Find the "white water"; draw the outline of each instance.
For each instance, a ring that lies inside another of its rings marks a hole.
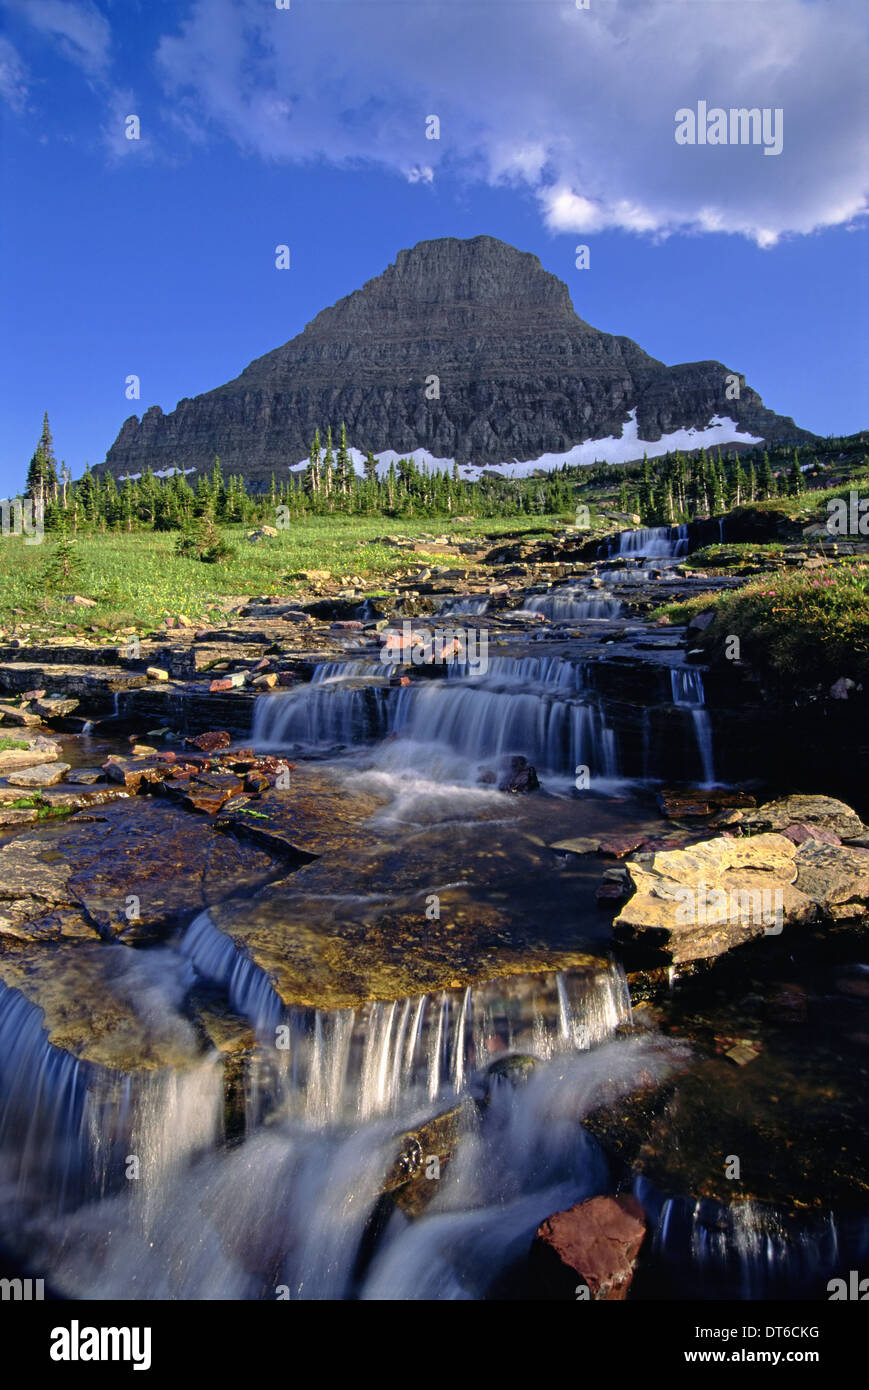
[[[496,1084],[476,1104],[466,1097],[457,1115],[458,1137],[454,1157],[431,1182],[431,1202],[415,1221],[394,1209],[368,1260],[362,1259],[364,1233],[407,1133],[437,1111],[430,1107],[326,1129],[284,1118],[261,1129],[238,1148],[204,1157],[166,1181],[160,1209],[145,1226],[121,1197],[67,1219],[63,1239],[49,1225],[42,1242],[54,1280],[64,1291],[85,1296],[194,1299],[335,1299],[351,1296],[378,1300],[479,1299],[496,1292],[499,1281],[521,1270],[536,1227],[548,1215],[607,1188],[607,1172],[596,1145],[584,1133],[579,1122],[594,1104],[634,1088],[640,1075],[664,1077],[680,1057],[679,1049],[645,1037],[608,1042],[588,1053],[560,1053],[538,1065],[525,1085]]]
[[[532,596],[525,601],[527,611],[539,613],[554,621],[615,620],[622,614],[622,604],[609,593],[602,591],[589,598],[589,588],[578,586],[565,586],[545,594]]]
[[[481,762],[520,754],[540,770],[565,775],[582,763],[595,775],[615,779],[619,774],[615,734],[608,726],[603,705],[589,694],[582,694],[582,667],[559,658],[547,657],[492,657],[485,672],[469,676],[465,666],[450,668],[447,679],[417,681],[408,686],[393,689],[375,678],[383,668],[376,662],[331,663],[306,686],[282,695],[258,697],[254,712],[253,742],[257,747],[282,751],[300,745],[358,747],[397,734],[402,738],[379,748],[377,756],[391,771],[418,771],[427,758],[434,776],[440,760],[433,747],[450,754],[449,778],[474,783]]]
[[[686,668],[678,668],[671,671],[672,694],[674,704],[689,707],[701,766],[704,785],[710,786],[715,783],[714,753],[712,731],[708,712],[705,706],[705,696],[702,674],[697,670]]]
[[[174,1013],[176,998],[166,975],[157,979],[153,962],[120,946],[105,947],[129,955],[130,984],[137,990],[156,1028],[167,1021],[190,1055],[186,1067],[154,1069],[120,1073],[76,1059],[72,1054],[51,1044],[43,1026],[43,1014],[17,990],[0,985],[0,1189],[23,1204],[34,1200],[57,1211],[84,1196],[104,1193],[123,1184],[130,1155],[138,1159],[138,1174],[130,1187],[141,1201],[159,1200],[160,1184],[194,1153],[213,1146],[222,1133],[222,1079],[215,1055],[197,1056],[193,1032],[186,1020]]]
[[[687,525],[683,523],[675,527],[663,526],[629,530],[619,533],[617,550],[611,549],[610,553],[622,556],[649,560],[653,559],[676,558],[686,554],[689,542]]]
[[[519,1051],[546,1058],[561,1050],[592,1048],[630,1019],[630,1003],[622,970],[602,962],[597,970],[509,977],[470,987],[336,1011],[284,1006],[267,973],[256,966],[226,933],[219,931],[206,910],[187,929],[181,948],[201,975],[222,987],[233,1009],[251,1021],[263,1045],[262,1065],[275,1104],[310,1124],[360,1121],[407,1106],[409,1100],[433,1102],[461,1094],[472,1072],[484,1067],[506,1052]]]

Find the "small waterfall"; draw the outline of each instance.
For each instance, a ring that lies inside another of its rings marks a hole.
[[[566,775],[582,763],[594,775],[611,778],[619,776],[616,738],[597,697],[583,691],[582,667],[558,657],[492,657],[486,671],[469,676],[467,665],[447,667],[447,679],[420,681],[392,689],[381,681],[361,681],[360,676],[387,669],[374,660],[323,664],[308,685],[279,695],[260,695],[254,707],[253,740],[256,746],[280,750],[299,745],[361,747],[395,734],[401,735],[405,750],[389,745],[383,756],[396,769],[403,759],[418,768],[420,744],[439,744],[466,759],[467,775],[473,783],[480,762],[513,754],[523,755],[539,769]]]
[[[482,984],[382,1003],[376,1001],[355,1010],[324,1010],[284,1006],[266,973],[245,957],[230,937],[218,929],[206,910],[188,928],[181,948],[201,975],[224,988],[234,1009],[249,1019],[263,1045],[256,1111],[267,1093],[278,1096],[283,1110],[310,1125],[360,1122],[405,1108],[410,1103],[430,1103],[463,1093],[471,1077],[500,1056],[519,1051],[543,1059],[563,1050],[590,1049],[613,1035],[617,1026],[630,1020],[630,1000],[621,968],[603,961],[598,970],[555,972],[501,978]]]
[[[16,989],[0,984],[0,1161],[5,1178],[14,1182],[20,1201],[33,1196],[59,1211],[69,1204],[124,1187],[130,1157],[138,1159],[138,1170],[132,1188],[141,1199],[158,1200],[161,1183],[194,1153],[213,1146],[222,1132],[222,1077],[216,1054],[190,1058],[189,1066],[122,1073],[80,1060],[47,1040],[42,1012]],[[181,1020],[183,1033],[193,1032]]]
[[[489,656],[487,672],[477,675],[473,674],[467,665],[454,664],[447,670],[450,679],[461,679],[472,675],[476,684],[485,681],[487,687],[516,685],[521,686],[537,686],[562,691],[578,692],[585,687],[583,666],[560,657],[544,656],[509,657],[505,656]]]
[[[636,558],[652,559],[676,558],[686,554],[689,546],[688,524],[683,523],[676,526],[661,526],[623,531],[618,534],[618,545],[610,547],[610,554]]]
[[[622,614],[622,604],[610,594],[603,592],[593,597],[588,597],[588,589],[575,586],[565,586],[548,593],[529,597],[524,605],[526,611],[540,613],[554,621],[581,621],[607,619],[615,620]]]
[[[394,709],[393,728],[411,744],[441,744],[466,759],[470,775],[481,762],[519,753],[540,770],[569,774],[580,764],[588,767],[592,776],[618,777],[615,737],[609,729],[602,706],[587,697],[586,703],[555,692],[541,694],[539,690],[499,688],[495,679],[490,686],[488,679],[420,684],[400,689]],[[407,758],[418,764],[419,752],[411,745],[407,750]],[[401,756],[399,748],[389,751],[392,764]]]
[[[491,603],[491,598],[487,595],[465,595],[446,599],[437,611],[437,616],[468,615],[482,615],[488,611]]]
[[[713,741],[710,719],[705,704],[705,696],[702,673],[691,668],[673,668],[671,672],[672,696],[674,704],[689,708],[691,715],[695,737],[701,764],[704,785],[714,785],[715,779]]]
[[[525,1297],[525,1257],[538,1224],[552,1213],[608,1189],[607,1167],[595,1142],[583,1132],[581,1118],[603,1099],[614,1100],[644,1080],[666,1078],[681,1055],[676,1046],[635,1037],[606,1042],[590,1052],[562,1052],[537,1064],[521,1084],[491,1084],[476,1105],[467,1099],[453,1109],[456,1140],[435,1182],[420,1174],[414,1184],[427,1190],[428,1206],[414,1221],[381,1203],[408,1132],[433,1116],[431,1107],[338,1130],[306,1129],[291,1120],[277,1119],[233,1149],[204,1157],[167,1181],[159,1221],[145,1233],[128,1206],[119,1201],[75,1215],[61,1238],[49,1235],[39,1268],[49,1269],[57,1286],[71,1297],[116,1298],[134,1289],[138,1299],[465,1300],[504,1296]]]
[[[661,1194],[647,1178],[636,1178],[633,1189],[650,1219],[655,1276],[669,1282],[669,1297],[748,1300],[826,1297],[827,1280],[852,1267],[860,1268],[869,1253],[869,1232],[865,1219],[837,1220],[831,1212],[789,1212],[756,1201],[738,1201],[725,1205],[711,1199],[698,1200]]]
[[[370,658],[318,663],[311,676],[310,685],[317,685],[347,680],[381,677],[391,674],[393,668]]]
[[[296,745],[327,746],[331,745],[354,746],[373,742],[386,736],[391,726],[390,708],[394,703],[397,692],[386,685],[385,679],[394,668],[378,663],[354,662],[326,663],[316,671],[310,683],[281,695],[259,696],[255,703],[252,735],[255,746],[280,747]],[[360,669],[348,672],[347,667]]]

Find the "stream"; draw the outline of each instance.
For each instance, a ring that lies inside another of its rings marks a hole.
[[[103,944],[119,997],[131,1001],[155,1052],[148,1065],[83,1060],[49,1039],[40,1008],[15,987],[0,986],[0,1211],[3,1255],[62,1295],[82,1299],[521,1299],[528,1296],[526,1260],[536,1229],[548,1216],[598,1194],[632,1191],[647,1213],[648,1237],[631,1297],[816,1298],[832,1272],[867,1261],[869,1226],[860,1212],[759,1200],[727,1202],[689,1184],[668,1189],[649,1166],[619,1168],[591,1117],[642,1090],[661,1088],[693,1063],[689,1031],[636,1020],[632,981],[612,949],[611,922],[594,895],[607,861],[552,848],[574,837],[662,833],[654,792],[673,777],[697,789],[721,785],[703,674],[666,630],[645,629],[637,698],[621,692],[620,646],[640,624],[623,596],[685,553],[684,527],[627,532],[592,581],[568,582],[525,596],[513,630],[493,626],[482,670],[463,664],[401,684],[404,669],[368,647],[318,664],[307,684],[257,696],[249,745],[287,760],[313,803],[328,792],[346,806],[350,827],[340,846],[260,887],[216,899],[166,941]],[[430,627],[485,624],[492,614],[488,597],[458,595],[425,620]],[[839,1067],[839,1038],[822,1025],[795,1066]],[[122,742],[83,737],[70,757],[86,766]],[[543,786],[532,796],[501,790],[529,764]],[[705,1120],[687,1117],[685,1151],[711,1143]],[[315,954],[329,987],[313,990]],[[773,1049],[758,1067],[787,1066]],[[486,972],[502,949],[510,965]]]

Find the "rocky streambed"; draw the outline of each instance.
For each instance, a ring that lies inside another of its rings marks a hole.
[[[713,585],[676,568],[686,538],[665,529],[625,536],[599,561],[572,555],[571,542],[540,558],[497,554],[458,575],[425,571],[377,600],[327,593],[238,603],[220,630],[181,625],[110,647],[17,634],[0,651],[0,1190],[3,1260],[75,1298],[568,1298],[681,1297],[818,1297],[867,1250],[869,1224],[858,1142],[866,1122],[869,836],[854,805],[764,756],[766,724],[696,663],[686,631],[645,621],[658,602]],[[431,635],[446,629],[449,660],[431,659]]]

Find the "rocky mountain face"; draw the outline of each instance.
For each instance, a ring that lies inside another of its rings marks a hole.
[[[705,428],[713,416],[731,417],[745,431],[769,441],[807,441],[814,437],[764,407],[759,395],[743,382],[738,401],[725,397],[729,368],[714,360],[666,367],[628,338],[603,333],[577,317],[566,284],[542,268],[538,258],[486,235],[467,240],[447,238],[422,242],[400,254],[382,274],[320,313],[298,336],[250,364],[235,380],[192,399],[184,398],[168,416],[157,405],[125,422],[104,463],[116,476],[151,468],[210,469],[217,454],[225,470],[264,480],[306,457],[315,429],[346,422],[349,442],[360,450],[409,452],[422,448],[439,457],[480,464],[535,459],[546,453],[563,453],[586,440],[620,435],[630,410],[636,409],[639,440],[652,441],[683,427]]]

